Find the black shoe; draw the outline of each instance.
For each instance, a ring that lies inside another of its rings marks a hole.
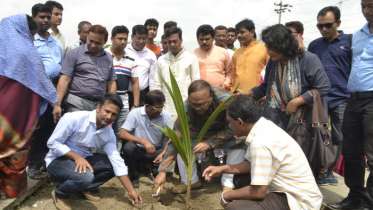
[[[362,202],[361,201],[357,201],[352,199],[348,197],[347,197],[340,202],[336,203],[328,203],[327,205],[332,208],[334,209],[347,210],[361,210],[362,206]]]
[[[154,181],[155,178],[153,172],[150,170],[148,174],[148,178],[153,181]]]
[[[138,179],[134,179],[132,180],[131,181],[131,182],[134,188],[139,188],[139,183]]]

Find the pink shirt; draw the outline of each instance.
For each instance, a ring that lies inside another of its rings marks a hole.
[[[230,87],[232,72],[231,60],[229,55],[226,49],[219,47],[213,45],[210,50],[206,51],[200,49],[202,48],[197,48],[190,52],[198,58],[200,74],[201,79],[207,81],[213,87],[217,87],[220,85],[224,84],[228,87]]]

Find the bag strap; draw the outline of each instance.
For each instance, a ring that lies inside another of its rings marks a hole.
[[[353,55],[352,46],[352,40],[353,34],[348,34],[348,39],[350,50],[350,58],[351,68],[352,66]]]
[[[312,121],[314,127],[316,127],[316,125],[320,126],[320,122],[323,125],[327,124],[327,123],[324,111],[322,104],[321,98],[318,91],[314,89],[313,92],[314,102],[313,106]]]

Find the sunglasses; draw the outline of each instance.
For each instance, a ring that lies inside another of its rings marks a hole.
[[[332,28],[333,24],[337,22],[333,22],[333,23],[319,24],[316,25],[319,30],[322,30],[324,27],[328,29]]]

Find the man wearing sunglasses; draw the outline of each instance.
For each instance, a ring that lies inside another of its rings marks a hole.
[[[148,177],[153,180],[154,178],[152,168],[153,162],[162,152],[167,144],[168,138],[162,131],[152,124],[155,124],[165,129],[165,123],[171,128],[173,128],[173,124],[171,119],[171,115],[166,111],[163,110],[165,102],[165,96],[160,90],[155,90],[147,93],[145,97],[145,106],[134,109],[128,115],[121,129],[119,137],[125,142],[122,148],[122,154],[128,167],[130,179],[134,188],[139,188],[138,174],[137,169],[140,163],[144,163],[149,169]]]
[[[343,116],[346,106],[346,101],[350,96],[347,90],[347,83],[351,68],[351,48],[349,40],[349,35],[337,30],[341,23],[340,16],[340,11],[338,7],[334,6],[329,6],[324,8],[318,13],[317,20],[318,22],[317,27],[321,33],[322,37],[315,40],[310,43],[308,50],[318,56],[322,63],[331,84],[331,89],[326,98],[328,105],[328,112],[331,120],[332,132],[332,140],[334,145],[341,145],[343,138],[341,129],[342,127]],[[317,185],[338,185],[338,181],[333,174],[333,168],[329,168],[324,171],[324,173],[321,173],[317,180]],[[342,147],[339,147],[337,156],[335,160],[335,166],[339,159]]]
[[[212,88],[209,83],[203,80],[196,80],[191,83],[188,89],[188,100],[184,103],[186,110],[190,132],[190,138],[192,142],[192,152],[196,154],[198,158],[201,158],[208,149],[227,149],[227,164],[235,164],[243,162],[245,153],[247,146],[244,142],[245,138],[241,139],[236,139],[234,133],[229,126],[226,117],[226,111],[224,110],[219,114],[200,143],[195,146],[194,145],[201,130],[208,119],[217,108],[223,100],[227,99],[230,95],[226,90],[222,89]],[[163,186],[166,181],[166,172],[172,172],[174,161],[177,155],[177,161],[180,173],[182,184],[174,187],[171,191],[175,194],[181,194],[187,192],[187,169],[181,157],[177,153],[175,147],[171,144],[170,144],[162,159],[159,175],[154,179],[155,190]],[[222,177],[221,182],[223,190],[232,190],[234,187],[232,174],[223,174]],[[195,163],[193,165],[191,181],[191,187],[193,190],[202,188],[202,184],[197,175],[197,167]],[[180,132],[180,125],[177,119],[174,126],[174,130],[178,133]]]
[[[373,44],[372,40],[373,28],[373,0],[361,0],[361,6],[362,12],[367,21],[366,24],[355,32],[352,39],[352,48],[353,54],[351,71],[347,86],[347,90],[351,93],[346,105],[342,128],[343,133],[342,154],[345,160],[345,182],[350,191],[347,197],[340,202],[327,204],[334,209],[358,209],[367,210],[373,209],[373,128],[373,61],[372,50]],[[367,163],[369,167],[369,176],[365,183],[365,156],[367,159]]]

